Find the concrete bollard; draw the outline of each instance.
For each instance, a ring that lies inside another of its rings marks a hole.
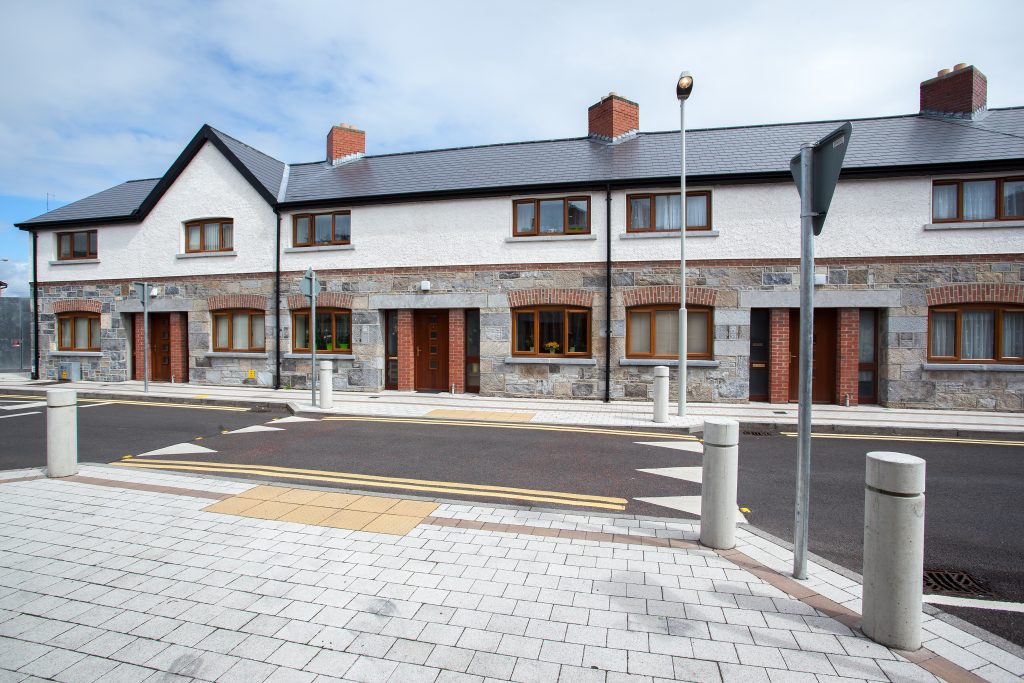
[[[869,452],[866,459],[863,571],[862,630],[871,639],[888,647],[912,651],[921,648],[922,591],[925,499],[925,460],[914,456],[891,452]]]
[[[729,549],[735,547],[735,532],[737,517],[738,442],[739,426],[737,421],[719,418],[709,418],[704,420],[704,448],[702,478],[700,541],[702,545],[718,549]]]
[[[333,361],[318,361],[319,375],[318,379],[319,389],[319,407],[323,409],[328,409],[333,408],[333,383],[332,379],[333,371]]]
[[[72,389],[51,389],[46,392],[47,413],[46,417],[47,451],[47,476],[52,478],[72,476],[78,473],[77,405],[77,392]]]
[[[669,368],[666,366],[654,366],[654,414],[653,421],[657,423],[662,423],[667,422],[668,416],[669,392]]]

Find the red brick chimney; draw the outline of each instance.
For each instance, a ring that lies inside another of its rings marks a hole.
[[[326,145],[328,162],[334,163],[351,156],[359,154],[365,154],[365,131],[360,130],[349,124],[343,123],[332,127],[327,136]]]
[[[588,109],[589,135],[595,137],[611,140],[615,140],[627,134],[636,132],[639,127],[639,105],[620,96],[611,91],[608,95]]]
[[[937,76],[920,84],[920,113],[929,113],[960,118],[971,118],[987,109],[987,79],[975,66],[961,63],[956,65],[952,70],[946,69],[939,71]]]

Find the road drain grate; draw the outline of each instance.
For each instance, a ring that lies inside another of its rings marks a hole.
[[[751,430],[743,430],[741,434],[745,436],[764,437],[771,436],[772,432],[767,431]]]
[[[966,572],[941,570],[924,570],[924,593],[980,597],[991,597],[991,593],[984,584]]]

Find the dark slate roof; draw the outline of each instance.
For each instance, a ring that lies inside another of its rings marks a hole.
[[[129,181],[51,211],[47,213],[19,224],[28,226],[58,221],[90,220],[126,217],[136,211],[160,180],[159,178]]]
[[[287,165],[205,125],[162,179],[129,182],[18,225],[30,227],[49,223],[110,218],[134,219],[143,217],[207,140],[213,142],[270,204],[276,205],[282,180],[287,172],[287,187],[282,203],[342,203],[346,201],[447,193],[534,189],[667,180],[679,174],[679,132],[638,133],[613,145],[590,137],[363,156],[335,166],[326,162]],[[853,131],[844,166],[844,176],[877,172],[899,173],[901,169],[953,169],[972,165],[1024,162],[1024,107],[993,109],[976,122],[928,115],[912,115],[852,120]],[[841,124],[842,120],[693,130],[687,132],[687,177],[708,181],[727,181],[731,178],[783,178],[788,174],[789,162],[803,142],[814,142]]]

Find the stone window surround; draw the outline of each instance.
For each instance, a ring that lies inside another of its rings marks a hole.
[[[921,365],[922,371],[967,372],[1024,372],[1024,364],[1002,363],[985,363],[937,362],[926,362]]]
[[[680,239],[681,235],[681,231],[677,230],[668,230],[664,231],[654,231],[627,233],[619,233],[618,239],[647,239],[670,238]],[[721,234],[718,229],[688,229],[686,234],[688,240],[692,238],[706,238],[717,237]]]
[[[952,222],[944,223],[927,223],[923,225],[923,229],[927,231],[946,230],[983,229],[999,229],[1008,228],[1015,229],[1024,228],[1024,220],[1005,220],[1001,221]]]
[[[176,259],[199,258],[222,257],[236,257],[238,252],[231,250],[233,251],[221,251],[182,253],[175,254]]]
[[[93,258],[89,259],[59,260],[54,260],[47,262],[51,266],[68,266],[92,264],[99,264],[100,260],[97,258]]]
[[[678,359],[633,358],[619,357],[619,366],[633,366],[650,367],[659,366],[678,367]],[[686,364],[687,368],[716,368],[720,366],[720,361],[705,359],[687,359]]]

